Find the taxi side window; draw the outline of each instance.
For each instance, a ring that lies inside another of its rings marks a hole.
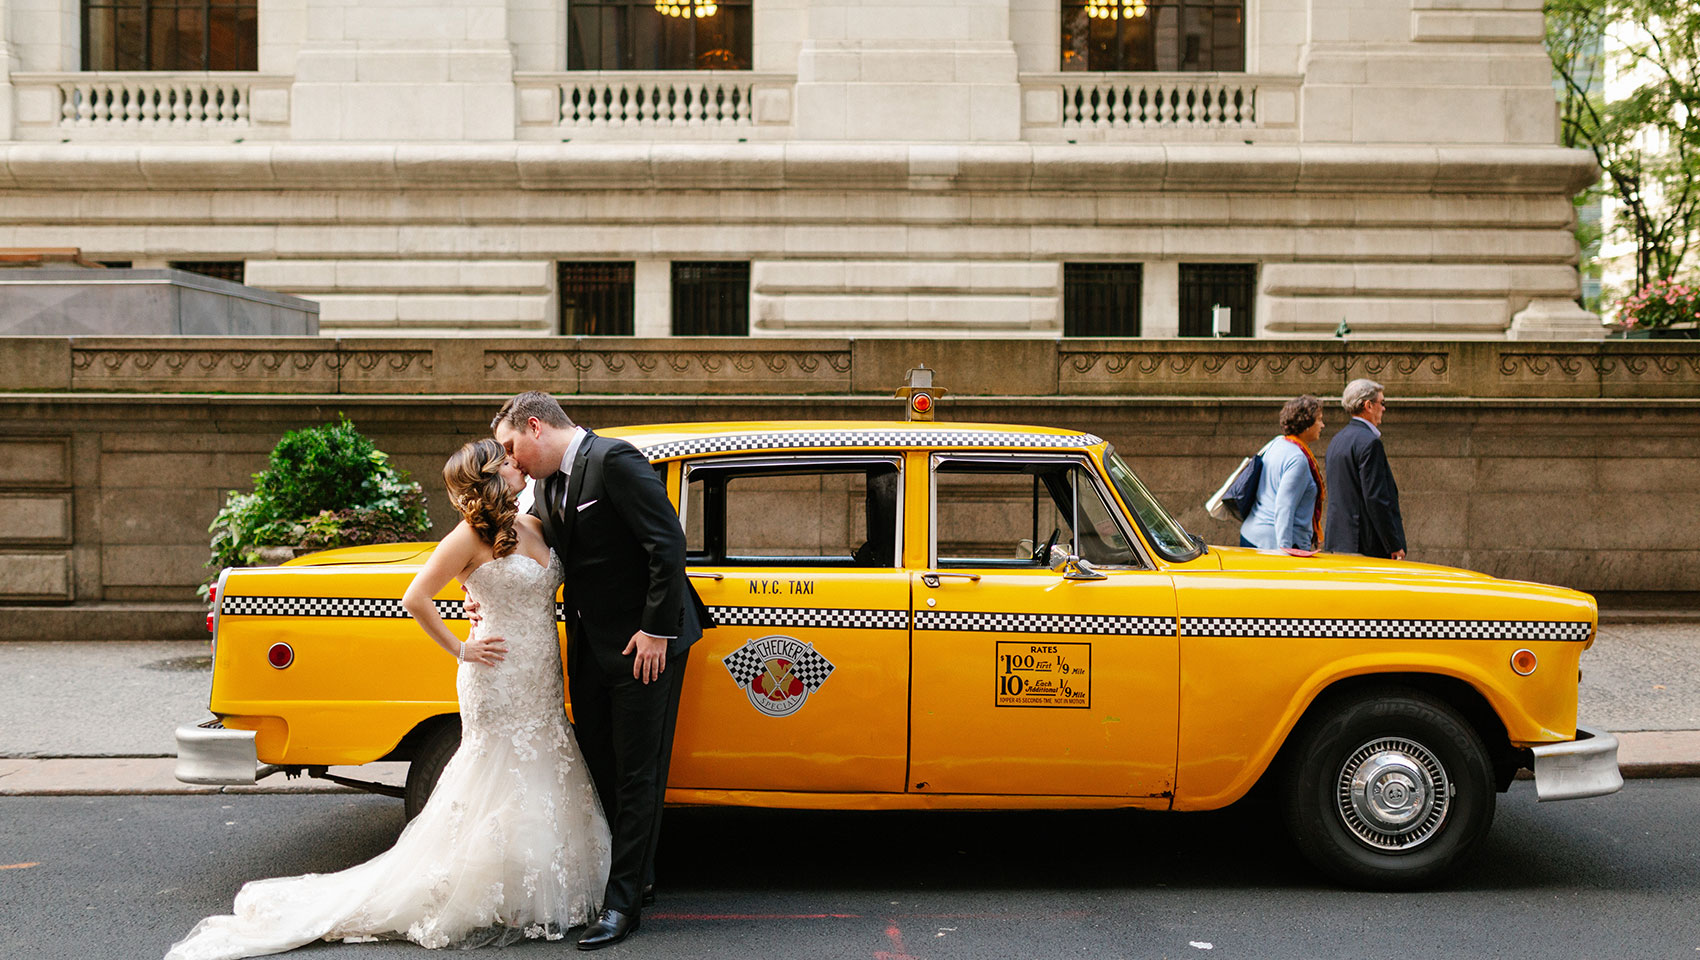
[[[934,465],[936,558],[940,566],[1049,568],[1071,554],[1102,565],[1136,565],[1137,557],[1088,470],[1072,460],[1020,462],[1004,460],[944,459]]]
[[[684,516],[688,563],[714,565],[771,565],[891,568],[897,565],[899,470],[894,462],[883,461],[800,465],[791,464],[694,467],[687,475]]]

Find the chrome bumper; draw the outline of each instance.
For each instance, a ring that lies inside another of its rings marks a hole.
[[[1608,732],[1578,724],[1576,740],[1532,747],[1534,778],[1539,801],[1572,799],[1606,795],[1619,791],[1624,784],[1617,760],[1618,740]]]
[[[258,763],[254,731],[225,729],[217,718],[197,723],[185,724],[176,728],[177,760],[174,771],[176,779],[186,783],[206,785],[239,785],[250,784],[277,771],[279,767]]]

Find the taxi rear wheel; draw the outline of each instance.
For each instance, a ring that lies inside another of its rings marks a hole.
[[[409,766],[403,795],[405,816],[410,821],[423,809],[438,781],[444,768],[459,747],[461,731],[458,717],[443,723],[424,739]]]
[[[1406,687],[1365,691],[1324,707],[1300,730],[1282,786],[1285,822],[1299,849],[1322,871],[1347,884],[1372,889],[1395,890],[1428,886],[1463,864],[1484,839],[1493,818],[1496,800],[1492,763],[1479,735],[1457,710],[1435,697]]]

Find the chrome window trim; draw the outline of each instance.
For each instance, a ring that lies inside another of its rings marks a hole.
[[[895,467],[898,479],[895,515],[895,543],[894,564],[889,567],[849,567],[844,569],[855,571],[904,570],[905,501],[904,458],[901,454],[860,451],[839,455],[814,453],[761,455],[740,454],[726,457],[704,457],[681,461],[682,470],[678,495],[678,513],[682,530],[686,535],[688,552],[688,492],[692,472],[699,469],[736,469],[740,467],[783,467],[840,466],[862,464],[886,464]]]
[[[1068,462],[1085,469],[1093,480],[1093,486],[1106,512],[1114,521],[1135,555],[1136,564],[1092,564],[1097,570],[1150,572],[1158,569],[1148,553],[1143,541],[1129,526],[1129,519],[1113,497],[1105,498],[1105,478],[1099,475],[1091,458],[1085,453],[1036,454],[1031,452],[975,451],[931,452],[929,459],[928,569],[939,568],[937,544],[938,523],[937,510],[938,500],[937,483],[938,467],[946,462],[1017,463],[1045,463]],[[1078,511],[1079,497],[1077,493],[1074,499],[1076,520],[1073,530],[1078,538]]]

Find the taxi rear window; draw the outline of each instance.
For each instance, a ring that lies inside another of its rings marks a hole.
[[[864,568],[892,568],[898,564],[900,470],[894,459],[804,463],[784,462],[694,466],[688,471],[682,510],[687,542],[687,562],[693,565],[766,565]]]

